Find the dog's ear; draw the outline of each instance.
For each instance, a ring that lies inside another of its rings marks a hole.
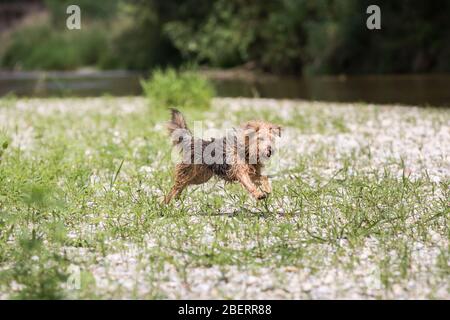
[[[281,137],[281,135],[282,127],[278,125],[273,125],[271,129],[273,130],[274,134],[280,137]]]
[[[249,121],[247,122],[246,122],[241,126],[244,131],[245,134],[249,134],[258,132],[259,128],[260,130],[259,124],[255,121]]]
[[[247,121],[249,122],[245,122],[242,126],[243,129],[245,130],[249,129],[253,129],[254,131],[258,131],[259,127],[259,124],[255,121]]]

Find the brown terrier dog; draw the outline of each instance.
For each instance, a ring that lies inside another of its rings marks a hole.
[[[228,182],[240,182],[245,189],[257,200],[264,199],[272,190],[267,176],[260,174],[265,162],[270,158],[275,150],[275,136],[281,136],[281,127],[267,122],[257,120],[244,123],[239,131],[231,136],[224,137],[219,139],[211,139],[210,141],[194,138],[187,126],[183,116],[177,109],[171,109],[172,117],[167,126],[174,146],[179,147],[183,158],[182,162],[177,164],[175,170],[175,182],[170,192],[165,198],[165,203],[169,203],[173,197],[177,198],[188,185],[198,185],[206,182],[214,175]]]

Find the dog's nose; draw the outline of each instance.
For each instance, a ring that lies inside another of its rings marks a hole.
[[[272,154],[272,148],[269,146],[267,149],[267,157],[270,157]]]

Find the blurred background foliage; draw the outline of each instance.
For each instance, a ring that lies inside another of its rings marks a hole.
[[[178,1],[146,0],[71,1],[61,0],[44,0],[45,10],[32,16],[10,30],[1,34],[0,67],[6,69],[36,69],[69,70],[88,66],[103,69],[118,69],[146,70],[170,65],[176,67],[187,62],[214,68],[229,68],[243,65],[272,73],[291,74],[341,74],[450,72],[450,2],[446,0],[425,1],[421,0],[382,1],[370,0],[270,0],[266,1],[248,0],[182,0]],[[82,11],[82,31],[70,31],[65,27],[66,9],[69,4],[78,4]],[[366,8],[372,4],[379,4],[382,12],[382,30],[370,31],[366,29]]]

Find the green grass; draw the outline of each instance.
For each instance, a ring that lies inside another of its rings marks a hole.
[[[148,107],[141,98],[98,98],[94,99],[46,99],[40,100],[10,99],[0,102],[0,142],[3,153],[0,164],[0,298],[86,298],[279,297],[290,298],[345,297],[380,298],[405,297],[448,298],[449,177],[442,173],[438,182],[423,170],[413,177],[408,170],[415,160],[383,159],[376,163],[379,149],[376,144],[370,144],[384,129],[381,118],[405,117],[398,126],[412,125],[411,116],[419,124],[434,123],[430,131],[442,129],[449,120],[449,111],[430,109],[397,109],[376,111],[366,106],[352,106],[353,114],[363,114],[341,120],[348,111],[346,107],[323,107],[323,112],[317,114],[317,105],[298,104],[290,111],[293,119],[305,119],[297,122],[279,115],[285,134],[292,137],[292,146],[286,147],[283,157],[287,164],[273,180],[274,194],[266,201],[255,203],[239,185],[227,185],[214,181],[183,194],[182,200],[166,206],[161,204],[162,195],[170,188],[172,177],[171,149],[163,126],[169,112],[161,106]],[[216,106],[206,112],[184,108],[188,120],[207,119],[219,127],[226,118],[236,124],[255,115],[254,108],[265,108],[262,100],[224,114],[223,106]],[[368,144],[357,149],[339,153],[331,139],[339,135],[345,136],[366,134]],[[304,139],[314,139],[316,148],[300,153],[295,150]],[[70,270],[74,266],[79,268],[79,290],[66,285],[73,275]],[[376,122],[374,133],[367,133],[364,128],[369,120]],[[258,116],[271,119],[277,111],[271,113],[266,110]],[[449,163],[444,159],[432,158],[444,167]],[[236,100],[221,100],[220,104],[235,104]]]

